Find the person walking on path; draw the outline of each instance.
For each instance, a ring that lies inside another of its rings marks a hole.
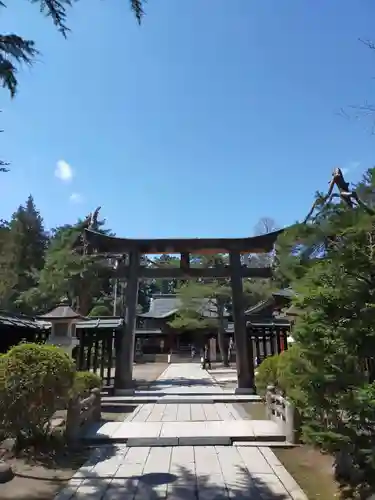
[[[206,344],[204,348],[203,365],[203,369],[207,369],[207,365],[209,370],[210,368],[211,370],[211,363],[210,358],[209,349],[207,345]]]
[[[196,350],[194,345],[192,345],[191,348],[191,358],[193,361],[196,355]]]

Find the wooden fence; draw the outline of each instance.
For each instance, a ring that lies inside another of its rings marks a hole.
[[[268,386],[266,394],[266,410],[268,419],[274,421],[284,432],[287,442],[291,443],[295,443],[297,439],[297,416],[295,408],[285,395],[278,394],[274,386]]]
[[[283,351],[288,349],[288,335],[290,335],[290,327],[287,326],[255,324],[248,327],[248,335],[252,342],[253,351],[253,355],[258,365],[267,357],[277,354],[279,354]]]

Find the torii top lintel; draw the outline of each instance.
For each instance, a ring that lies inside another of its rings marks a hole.
[[[85,229],[85,237],[87,242],[100,253],[126,253],[133,250],[137,250],[142,254],[165,254],[182,253],[205,254],[228,253],[232,251],[243,253],[266,253],[271,252],[278,237],[284,230],[282,229],[266,234],[258,236],[241,238],[173,238],[151,239],[132,239],[113,237],[105,235],[89,229]]]

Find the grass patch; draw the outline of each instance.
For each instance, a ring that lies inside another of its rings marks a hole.
[[[117,422],[124,421],[138,406],[132,406],[116,404],[106,405],[102,405],[101,418],[102,422]]]
[[[305,445],[301,445],[294,448],[272,448],[273,452],[299,485],[305,493],[309,500],[333,500],[340,497],[340,491],[339,486],[334,479],[332,469],[332,459],[329,455],[325,455],[315,448]],[[267,420],[266,411],[264,403],[243,403],[242,405],[248,415],[254,420]]]
[[[323,454],[318,450],[306,445],[302,445],[290,449],[274,448],[273,451],[277,457],[287,470],[291,474],[310,500],[332,500],[335,498],[340,498],[340,490],[338,485],[333,478],[332,469],[332,457]]]
[[[254,403],[242,403],[242,405],[246,412],[251,418],[253,420],[268,420],[266,414],[265,405],[261,402],[258,402]]]

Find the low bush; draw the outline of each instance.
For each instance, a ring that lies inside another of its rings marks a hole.
[[[266,391],[268,385],[277,385],[277,372],[279,357],[279,355],[275,355],[266,357],[256,369],[256,374],[255,381],[257,392],[261,395],[265,395]]]
[[[0,440],[2,440],[5,436],[5,395],[4,390],[5,392],[5,373],[4,369],[5,363],[5,359],[4,355],[0,355]]]
[[[51,419],[57,408],[67,403],[68,398],[73,385],[75,370],[73,360],[61,349],[55,346],[32,344],[20,344],[10,350],[6,355],[1,358],[0,383],[0,397],[4,418],[3,424],[6,434],[16,438],[18,444],[31,441],[35,441],[49,434]]]
[[[79,371],[75,373],[73,388],[73,395],[80,395],[84,396],[89,395],[90,391],[94,388],[101,388],[102,383],[101,379],[97,374],[87,371]]]
[[[110,310],[108,306],[101,304],[96,304],[91,310],[88,315],[90,317],[99,317],[110,316],[112,315],[112,311]]]
[[[298,344],[293,344],[289,349],[281,353],[279,356],[277,368],[277,386],[282,391],[290,398],[299,409],[302,409],[306,402],[305,396],[303,388],[308,381],[310,371],[308,363],[304,357]]]
[[[302,354],[300,349],[297,344],[293,344],[289,349],[284,351],[278,355],[269,356],[257,367],[256,384],[257,389],[260,394],[264,394],[268,385],[273,385],[286,394],[293,401],[296,406],[301,407],[305,404],[305,397],[302,389],[307,382],[310,372],[308,363]]]

